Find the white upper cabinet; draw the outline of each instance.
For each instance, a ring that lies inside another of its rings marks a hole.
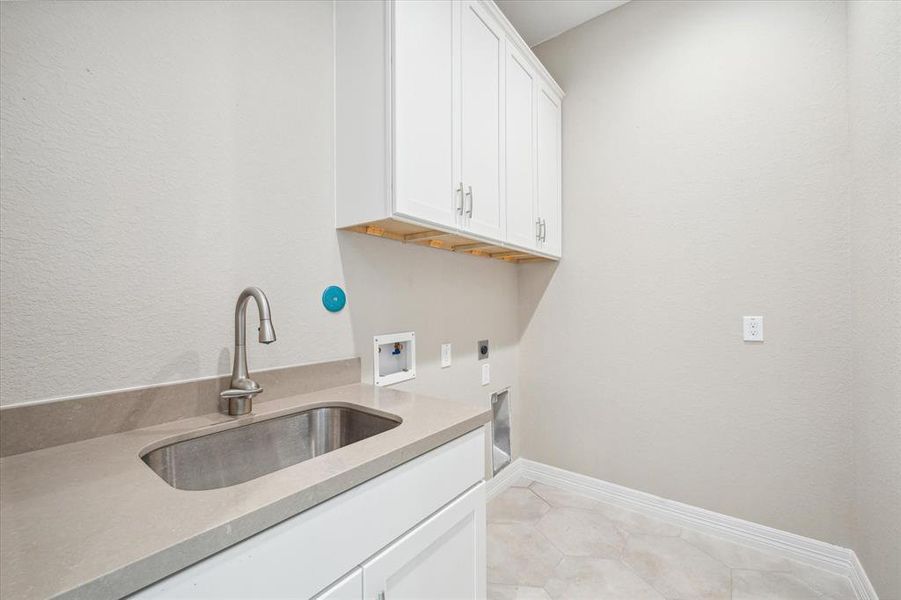
[[[560,256],[562,239],[561,174],[561,114],[560,99],[543,87],[539,91],[537,101],[537,213],[539,224],[539,248],[552,255]]]
[[[397,213],[448,227],[456,226],[454,174],[456,112],[454,108],[454,72],[456,24],[455,13],[457,6],[452,0],[431,0],[427,2],[396,2],[394,8],[394,115],[395,209]]]
[[[533,72],[519,52],[512,44],[508,44],[506,54],[505,95],[506,201],[507,241],[525,248],[538,248],[539,222],[536,215],[536,162],[537,158],[535,141],[536,115],[535,108],[537,85]]]
[[[336,224],[338,228],[513,262],[559,258],[561,252],[560,127],[562,91],[493,2],[486,0],[337,0],[335,7]]]
[[[463,207],[461,225],[463,229],[492,239],[503,240],[505,224],[502,182],[502,82],[505,35],[478,0],[463,0],[461,57],[462,127],[462,161],[461,182],[463,186]]]

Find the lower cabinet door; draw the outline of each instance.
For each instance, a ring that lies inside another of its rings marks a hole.
[[[363,595],[362,582],[362,568],[357,568],[333,584],[325,590],[316,596],[314,600],[361,600]]]
[[[389,600],[480,599],[486,597],[487,585],[486,559],[485,484],[481,482],[363,564],[363,597],[368,600]]]

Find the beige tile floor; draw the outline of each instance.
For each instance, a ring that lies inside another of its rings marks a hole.
[[[855,600],[849,579],[695,531],[682,528],[596,500],[536,482],[521,480],[493,499],[488,506],[488,564],[489,598],[493,600],[530,599],[659,600]]]

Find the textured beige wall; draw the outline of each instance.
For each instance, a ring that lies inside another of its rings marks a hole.
[[[520,346],[524,456],[658,495],[839,544],[850,543],[851,492],[849,247],[847,194],[846,5],[828,2],[647,2],[636,0],[537,47],[538,55],[566,92],[563,132],[564,259],[558,266],[524,265],[520,274],[523,333]],[[741,316],[764,315],[766,340],[762,345],[741,342]]]
[[[880,81],[897,66],[897,55],[880,51],[898,17],[866,9],[887,4],[782,2],[670,3],[636,1],[541,46],[539,54],[567,91],[564,130],[566,259],[557,267],[506,265],[332,231],[331,3],[178,4],[2,3],[2,107],[0,117],[0,403],[6,404],[228,372],[234,296],[247,283],[263,286],[273,303],[279,343],[250,348],[251,369],[362,355],[366,372],[372,334],[416,329],[421,377],[402,387],[482,402],[491,390],[516,383],[519,333],[526,395],[517,407],[527,456],[679,500],[853,547],[888,598],[898,586],[898,268],[897,162],[889,152],[893,126]],[[351,299],[346,312],[331,316],[319,306],[319,292],[330,283],[344,283]],[[768,339],[760,346],[740,342],[740,315],[764,314]],[[480,387],[473,342],[491,337],[493,386]],[[454,367],[438,369],[438,346],[445,340],[454,343]],[[854,185],[848,190],[848,91]],[[851,90],[846,90],[846,26],[850,26]]]
[[[849,44],[849,83],[852,180],[851,197],[853,332],[853,375],[850,401],[853,409],[855,482],[853,546],[882,599],[901,598],[901,2],[852,2],[848,4]]]
[[[361,355],[367,367],[373,334],[412,329],[417,331],[419,379],[402,387],[487,404],[488,391],[516,383],[516,266],[335,232],[333,198],[333,57],[331,1],[280,3],[2,3],[2,107],[0,117],[0,403],[7,404],[229,373],[235,297],[245,285],[260,285],[271,298],[278,343],[248,346],[250,370]],[[481,387],[475,356],[476,340],[487,337],[493,340],[493,386]],[[346,284],[350,302],[342,314],[327,313],[319,302],[324,286]],[[441,342],[454,343],[454,366],[438,369]]]

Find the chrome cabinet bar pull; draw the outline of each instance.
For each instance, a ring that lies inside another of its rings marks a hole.
[[[541,242],[541,229],[542,231],[541,222],[541,218],[537,218],[536,221],[536,240],[537,242]]]
[[[469,207],[467,211],[467,215],[471,218],[473,213],[473,200],[472,185],[467,186],[467,191],[465,195],[469,197]]]
[[[458,214],[463,215],[464,210],[463,187],[463,182],[461,181],[458,188],[457,187],[456,193],[458,201],[456,211]]]

